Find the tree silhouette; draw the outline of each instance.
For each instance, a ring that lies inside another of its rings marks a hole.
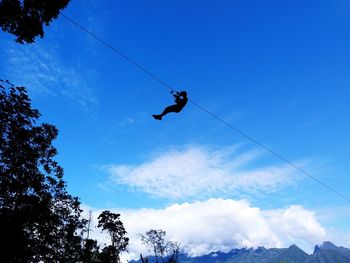
[[[82,253],[82,262],[87,263],[94,263],[98,262],[99,252],[99,247],[96,240],[89,239],[85,239],[84,241],[84,245]]]
[[[158,263],[158,258],[164,255],[165,251],[165,242],[164,238],[166,234],[166,232],[160,229],[158,230],[150,229],[152,230],[147,231],[145,235],[141,235],[141,239],[143,244],[144,244],[152,250],[156,259],[156,263]]]
[[[122,222],[120,220],[120,214],[113,213],[106,210],[101,213],[98,218],[99,219],[98,223],[98,227],[102,228],[102,231],[107,231],[110,236],[111,241],[111,245],[104,247],[100,255],[101,262],[105,263],[120,262],[120,253],[127,250],[128,243],[130,239],[125,236],[127,232],[124,227]]]
[[[148,247],[154,254],[156,263],[158,263],[160,259],[164,263],[176,263],[178,259],[179,247],[180,249],[179,243],[171,241],[165,242],[166,231],[160,229],[156,230],[152,229],[147,231],[145,235],[141,234],[141,239],[142,243]],[[142,262],[148,262],[148,258],[144,258],[140,255]]]
[[[32,109],[30,100],[24,87],[16,87],[9,82],[0,80],[0,234],[0,253],[2,262],[76,262],[80,260],[82,236],[77,235],[77,230],[82,229],[86,221],[80,220],[80,203],[77,197],[67,194],[65,182],[63,180],[63,170],[54,159],[58,151],[53,147],[52,142],[58,135],[58,130],[52,125],[44,123],[37,124],[40,114],[38,110]]]
[[[70,1],[71,0],[5,0],[0,0],[0,25],[3,30],[17,36],[16,41],[23,44],[24,42],[32,44],[37,36],[43,37],[44,33],[43,25],[48,26],[52,21],[52,20],[57,18],[61,10],[67,6]]]

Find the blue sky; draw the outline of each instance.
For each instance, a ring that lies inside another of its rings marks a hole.
[[[283,245],[293,242],[310,249],[312,243],[330,239],[339,244],[350,245],[349,203],[300,173],[191,104],[179,114],[168,115],[160,122],[150,117],[172,102],[169,90],[68,22],[60,16],[45,31],[45,39],[38,39],[34,45],[17,45],[9,35],[0,31],[0,70],[3,78],[27,87],[35,106],[42,114],[42,121],[56,125],[60,132],[55,144],[59,152],[57,159],[64,169],[69,192],[80,197],[83,204],[98,211],[102,209],[114,209],[136,214],[144,209],[161,213],[170,207],[188,205],[195,211],[227,202],[227,210],[236,205],[259,211],[259,215],[274,234],[289,236],[282,240],[262,239],[259,244],[252,242],[252,237],[223,240],[221,244],[191,247],[184,236],[179,237],[192,254],[235,246],[264,245],[268,246]],[[326,184],[349,197],[350,167],[348,160],[350,123],[349,117],[350,23],[350,4],[348,0],[326,1],[96,1],[72,0],[64,13],[139,63],[175,89],[187,91],[191,99],[302,168]],[[295,219],[301,216],[310,217],[310,228],[301,222],[283,221],[290,212]],[[277,220],[290,228],[289,234],[271,227]],[[238,226],[246,219],[237,212],[233,212],[238,221],[228,223]],[[224,210],[212,209],[214,215],[225,217]],[[290,235],[298,228],[302,228],[299,236]],[[169,231],[178,231],[176,221]]]

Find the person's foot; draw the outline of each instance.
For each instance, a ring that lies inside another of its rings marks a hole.
[[[160,115],[153,115],[154,119],[158,120],[162,120],[162,116]]]

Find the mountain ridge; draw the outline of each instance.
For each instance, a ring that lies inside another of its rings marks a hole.
[[[341,246],[337,246],[329,241],[325,241],[320,245],[316,245],[312,254],[308,254],[298,247],[297,245],[293,244],[287,248],[271,248],[259,247],[255,249],[251,248],[233,249],[226,253],[218,251],[209,253],[210,254],[194,257],[190,257],[185,254],[180,254],[178,260],[179,263],[281,263],[279,262],[288,263],[346,263],[350,262],[350,249]],[[154,257],[149,257],[149,263],[154,262]],[[130,263],[140,263],[141,261],[132,260]]]

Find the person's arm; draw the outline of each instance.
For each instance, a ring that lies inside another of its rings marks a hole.
[[[176,104],[177,102],[178,104],[178,100],[181,100],[180,96],[178,92],[174,92],[172,95],[174,96]]]
[[[179,104],[183,104],[185,100],[185,97],[183,96],[177,96],[175,100],[176,103]]]

